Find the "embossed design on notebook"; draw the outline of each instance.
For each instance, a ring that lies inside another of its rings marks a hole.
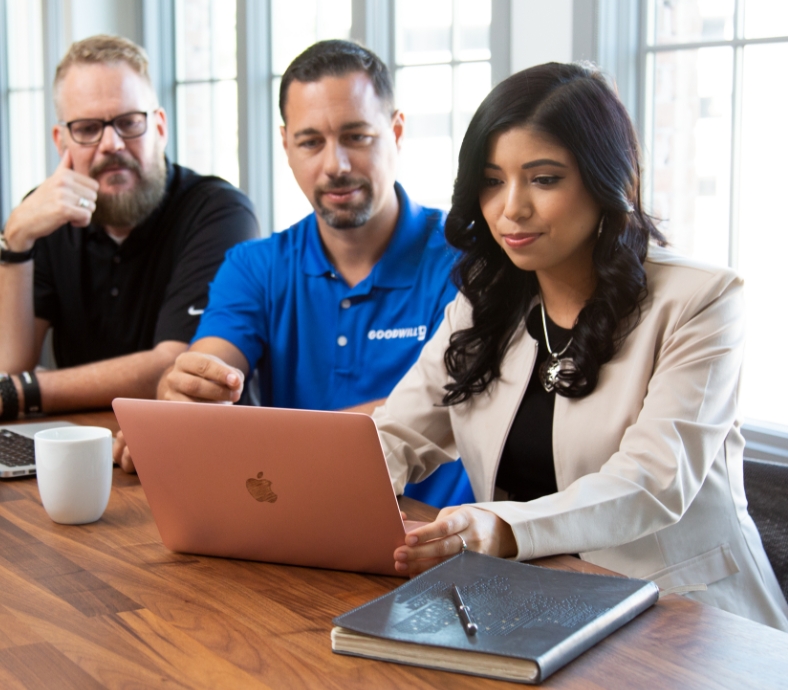
[[[479,625],[478,635],[505,636],[518,629],[553,625],[573,629],[595,619],[607,609],[593,607],[576,596],[560,599],[533,591],[523,599],[514,600],[508,578],[496,576],[491,578],[481,578],[469,585],[460,587],[462,596],[474,614],[474,619]],[[392,627],[396,632],[416,634],[434,634],[446,628],[457,624],[458,614],[451,598],[450,583],[440,581],[416,593],[408,592],[397,597],[395,604],[395,613],[401,613],[401,617]]]

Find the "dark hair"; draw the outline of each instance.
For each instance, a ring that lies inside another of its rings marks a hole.
[[[293,60],[287,68],[281,80],[279,96],[279,108],[282,119],[286,122],[285,109],[289,87],[294,80],[304,83],[317,81],[326,76],[340,77],[353,72],[364,72],[372,83],[376,94],[393,113],[394,93],[390,72],[380,58],[371,51],[356,43],[345,40],[325,40],[313,44]]]
[[[548,63],[516,73],[496,86],[484,100],[472,118],[460,149],[459,166],[445,232],[449,243],[463,252],[454,270],[454,280],[473,308],[473,326],[453,333],[443,359],[452,380],[445,388],[444,404],[458,404],[483,391],[500,375],[501,363],[512,338],[540,290],[535,273],[518,269],[496,243],[482,214],[479,199],[491,136],[518,127],[527,126],[556,140],[575,156],[585,189],[602,208],[604,228],[593,249],[593,262],[597,280],[595,290],[581,311],[572,332],[573,342],[570,350],[576,369],[563,371],[556,392],[569,398],[589,395],[597,385],[600,367],[612,358],[640,318],[640,307],[648,292],[643,264],[651,238],[663,246],[667,242],[641,206],[639,152],[636,134],[623,104],[598,70],[591,65]]]

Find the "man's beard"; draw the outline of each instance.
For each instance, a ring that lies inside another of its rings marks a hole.
[[[370,220],[372,214],[373,196],[370,182],[362,178],[340,177],[325,186],[315,190],[315,211],[331,227],[337,229],[349,229],[361,227]],[[335,190],[341,190],[349,188],[360,188],[364,195],[361,201],[354,204],[343,204],[334,209],[326,208],[321,201],[323,193]]]
[[[89,175],[95,179],[107,167],[122,167],[136,173],[139,181],[134,189],[113,194],[98,192],[95,211],[91,220],[98,225],[122,228],[132,228],[137,226],[147,218],[156,208],[164,197],[166,185],[166,167],[164,156],[157,153],[155,157],[155,164],[147,173],[143,171],[138,161],[129,155],[109,154],[101,162],[90,169]]]

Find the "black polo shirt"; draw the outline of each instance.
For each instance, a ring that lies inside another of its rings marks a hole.
[[[166,194],[159,207],[119,245],[99,226],[76,228],[68,224],[36,242],[34,290],[35,316],[51,323],[55,358],[59,367],[69,367],[150,349],[160,342],[170,340],[190,342],[208,299],[208,285],[223,260],[226,250],[238,243],[259,236],[259,229],[251,202],[240,190],[218,178],[200,176],[188,169],[168,162]]]

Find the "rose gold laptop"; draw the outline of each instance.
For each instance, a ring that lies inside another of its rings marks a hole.
[[[164,544],[173,551],[362,572],[395,575],[393,549],[404,543],[405,531],[375,426],[370,417],[361,414],[117,398],[112,403]]]

